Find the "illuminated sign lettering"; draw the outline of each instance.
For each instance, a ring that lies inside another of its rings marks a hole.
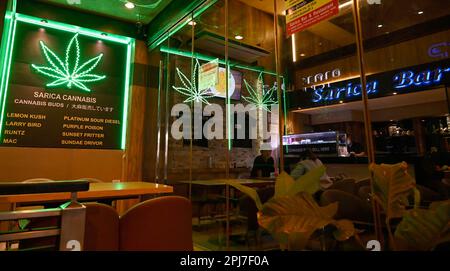
[[[327,71],[324,73],[319,73],[302,78],[305,83],[305,84],[309,85],[315,83],[326,81],[332,78],[337,78],[341,76],[341,72],[340,69],[335,69],[331,71]]]
[[[361,84],[354,84],[350,82],[346,86],[342,87],[320,88],[315,89],[313,96],[313,102],[316,103],[323,101],[344,100],[348,98],[354,97],[361,96],[361,92],[362,88]],[[372,81],[367,84],[367,92],[370,94],[378,92],[378,81]]]
[[[368,93],[368,98],[378,98],[400,94],[431,90],[432,89],[450,85],[450,59],[446,58],[435,62],[427,63],[396,70],[392,70],[368,75],[366,88]],[[286,103],[288,108],[296,110],[330,105],[347,102],[361,101],[362,92],[361,81],[359,77],[346,80],[332,82],[314,86],[307,87],[305,92],[303,84],[301,90],[286,92]]]
[[[428,51],[428,55],[433,58],[447,58],[448,56],[448,50],[450,47],[450,42],[442,42],[440,43],[434,44],[429,47]]]
[[[415,72],[411,70],[401,71],[395,74],[392,78],[392,87],[395,89],[403,89],[415,87],[420,87],[433,86],[441,84],[445,73],[450,72],[450,68],[442,68],[438,67],[433,69],[427,69],[419,72]],[[351,81],[344,85],[336,86],[336,84],[328,84],[328,86],[315,87],[312,96],[312,102],[316,103],[334,101],[339,101],[348,100],[352,98],[361,96],[361,84],[358,84]],[[372,80],[367,85],[367,91],[369,95],[373,95],[379,92],[379,80]]]
[[[394,83],[394,88],[398,89],[405,88],[409,87],[413,85],[418,86],[422,86],[435,85],[440,83],[445,72],[449,72],[450,68],[443,69],[437,68],[433,70],[427,70],[417,73],[410,71],[403,71],[395,75],[393,79]]]

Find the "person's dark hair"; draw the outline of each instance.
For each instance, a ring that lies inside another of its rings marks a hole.
[[[310,159],[311,160],[316,160],[317,158],[317,156],[309,149],[306,150],[302,152],[301,152],[300,156],[300,160]]]

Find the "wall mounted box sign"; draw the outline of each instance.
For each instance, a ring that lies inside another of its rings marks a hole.
[[[1,146],[60,148],[110,149],[125,149],[128,102],[128,96],[130,85],[132,57],[134,48],[134,39],[100,32],[14,13],[7,13],[5,20],[5,29],[8,36],[3,40],[2,55],[6,63],[2,67],[1,96],[1,120],[0,124]]]
[[[400,94],[406,94],[418,91],[424,91],[444,86],[450,84],[450,59],[429,63],[412,67],[380,73],[367,76],[367,90],[369,99],[383,97]],[[291,109],[303,109],[323,106],[337,104],[343,102],[362,101],[360,77],[328,84],[325,84],[304,90],[296,90],[287,94],[288,107]]]
[[[294,34],[331,17],[339,13],[339,0],[288,0],[286,4],[287,13],[286,18],[286,27],[288,36]]]

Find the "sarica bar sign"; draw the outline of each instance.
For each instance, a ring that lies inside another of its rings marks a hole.
[[[395,92],[397,94],[404,94],[416,91],[422,91],[438,87],[449,83],[450,75],[450,60],[436,62],[417,66],[404,69],[391,71],[367,76],[367,90],[369,98],[377,98],[391,95]],[[362,89],[359,77],[352,79],[329,84],[325,84],[311,88],[307,88],[306,91],[300,90],[288,93],[288,100],[289,108],[308,108],[334,104],[341,102],[348,102],[361,100]]]
[[[84,30],[54,22],[40,23],[39,19],[34,19],[27,16],[26,20],[19,16],[15,30],[14,38],[11,42],[12,49],[10,53],[11,62],[10,71],[10,79],[6,86],[2,86],[3,94],[1,133],[1,145],[19,147],[74,148],[105,149],[123,149],[125,140],[127,100],[129,87],[130,51],[133,40],[125,37],[112,38],[92,30]]]

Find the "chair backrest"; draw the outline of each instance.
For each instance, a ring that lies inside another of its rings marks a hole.
[[[370,204],[364,201],[358,197],[352,194],[343,191],[337,190],[326,190],[321,194],[320,201],[320,206],[325,206],[333,203],[338,201],[338,210],[335,216],[336,219],[347,219],[364,222],[369,222],[373,221],[373,217],[371,208]]]
[[[176,196],[167,196],[145,201],[129,209],[120,219],[120,251],[193,251],[192,228],[192,210],[191,203],[187,198]]]
[[[21,182],[26,183],[38,183],[49,182],[53,182],[55,181],[50,179],[44,178],[34,178],[32,179],[28,179]]]
[[[85,229],[84,246],[84,250],[89,251],[119,251],[119,216],[115,209],[108,205],[97,203],[85,203],[86,211]]]
[[[371,199],[371,188],[368,184],[367,186],[363,186],[359,188],[358,193],[358,197],[360,198],[364,201],[370,203]]]
[[[362,187],[366,186],[370,186],[370,178],[367,178],[363,179],[356,181],[357,191]]]
[[[338,190],[346,192],[352,194],[356,195],[358,191],[357,192],[357,188],[356,181],[353,179],[345,179],[333,183],[328,189],[331,190]]]

